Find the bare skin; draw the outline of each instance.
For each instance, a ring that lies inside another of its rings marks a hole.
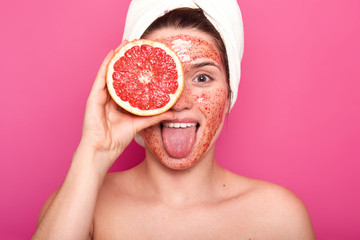
[[[229,100],[220,96],[227,96],[227,86],[224,70],[219,61],[214,57],[192,58],[193,62],[184,65],[186,91],[182,94],[175,106],[165,114],[150,119],[136,118],[119,110],[107,95],[104,76],[105,67],[112,54],[110,52],[100,69],[88,101],[84,122],[83,137],[74,157],[71,167],[62,187],[52,195],[44,206],[39,218],[39,225],[33,239],[247,239],[295,239],[315,239],[309,216],[303,204],[293,193],[277,185],[240,176],[230,172],[217,165],[214,156],[215,143],[229,108]],[[177,121],[189,117],[200,125],[196,135],[196,141],[188,157],[177,159],[167,153],[161,138],[161,130],[160,123],[164,121]],[[118,173],[106,174],[107,170],[130,142],[137,132],[141,132],[146,142],[146,158],[141,164],[130,170]],[[193,29],[161,29],[151,34],[148,38],[166,41],[173,36],[200,38],[214,46],[213,40],[206,34]],[[198,76],[210,75],[212,80],[202,78],[199,82]],[[208,103],[204,97],[200,102],[198,96],[210,95]],[[156,136],[159,140],[156,145],[149,141]],[[202,62],[211,62],[215,64],[200,65]],[[211,47],[203,51],[211,52]],[[93,116],[101,116],[96,121]],[[214,116],[221,117],[219,122]],[[211,107],[212,111],[203,111]],[[216,97],[217,103],[211,102]]]
[[[315,239],[309,217],[301,201],[293,195],[290,191],[275,185],[238,176],[225,170],[218,171],[216,165],[212,166],[214,173],[217,172],[219,180],[206,187],[196,185],[182,189],[182,192],[171,190],[162,193],[157,189],[149,188],[137,179],[135,172],[145,171],[146,167],[143,163],[137,168],[124,173],[118,173],[108,176],[100,193],[95,213],[93,235],[95,239],[217,239]],[[165,197],[161,194],[172,194]]]

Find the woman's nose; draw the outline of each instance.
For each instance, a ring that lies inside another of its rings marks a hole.
[[[184,88],[176,103],[173,105],[171,109],[176,111],[180,111],[185,109],[189,109],[191,108],[193,104],[192,99],[192,95],[190,90],[188,87],[184,86]]]

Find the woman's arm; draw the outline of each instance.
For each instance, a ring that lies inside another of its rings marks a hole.
[[[62,185],[48,200],[44,206],[39,216],[39,225],[32,239],[88,239],[92,221],[92,218],[96,202],[97,195],[105,174],[100,174],[94,163],[102,158],[97,153],[93,152],[85,146],[80,146],[74,155],[72,163],[68,173]]]
[[[105,78],[107,66],[115,51],[110,51],[104,60],[100,68],[87,101],[83,126],[82,137],[79,145],[75,153],[68,173],[62,185],[48,200],[45,204],[40,214],[38,227],[32,239],[88,239],[91,226],[98,193],[107,172],[110,167],[131,141],[137,132],[159,122],[173,117],[172,113],[168,112],[163,114],[151,117],[137,117],[120,110],[116,103],[112,100],[107,91]]]

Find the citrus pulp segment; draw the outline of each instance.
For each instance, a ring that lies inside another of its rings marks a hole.
[[[118,50],[109,63],[106,76],[108,89],[111,96],[117,104],[126,110],[134,114],[142,116],[147,116],[159,114],[168,110],[176,102],[182,91],[184,83],[183,71],[180,59],[174,51],[162,43],[152,40],[140,39],[128,43]]]

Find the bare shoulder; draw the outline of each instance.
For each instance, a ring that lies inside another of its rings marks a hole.
[[[99,194],[100,200],[103,198],[113,197],[115,195],[120,194],[118,193],[124,194],[129,187],[132,183],[131,179],[129,178],[133,177],[129,173],[128,175],[129,171],[124,171],[122,172],[118,172],[108,173],[105,178],[101,187]]]
[[[105,178],[99,192],[96,207],[98,209],[108,208],[114,207],[110,204],[112,203],[119,206],[119,202],[125,201],[132,197],[138,190],[135,183],[136,179],[136,175],[133,174],[131,170],[127,170],[127,171],[108,173]]]
[[[254,220],[259,226],[263,226],[263,230],[274,233],[277,237],[277,239],[316,239],[309,214],[303,202],[291,191],[279,185],[259,180],[239,176],[235,177],[237,184],[241,185],[242,192],[238,196],[238,200],[239,204],[247,207],[249,216],[254,216]]]

